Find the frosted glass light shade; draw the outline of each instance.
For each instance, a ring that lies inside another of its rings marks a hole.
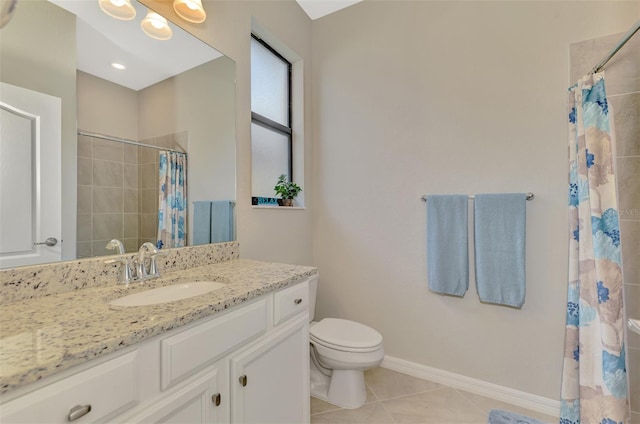
[[[202,4],[202,0],[174,0],[173,5],[174,11],[183,19],[190,22],[195,23],[201,23],[205,21],[206,17],[206,13]]]
[[[16,9],[17,3],[18,0],[0,0],[0,28],[4,27],[11,19]]]
[[[154,12],[149,12],[146,16],[141,22],[141,26],[144,32],[149,36],[155,39],[162,40],[166,40],[170,39],[172,35],[172,31],[168,24],[167,20],[160,15]]]
[[[129,0],[99,0],[99,5],[102,11],[108,15],[114,18],[122,20],[130,20],[134,19],[136,15],[136,11]]]

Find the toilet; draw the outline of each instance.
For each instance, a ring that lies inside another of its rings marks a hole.
[[[311,382],[311,396],[343,408],[352,409],[358,408],[364,404],[367,395],[364,380],[364,371],[379,366],[383,359],[384,353],[381,334],[374,329],[358,322],[343,319],[331,318],[325,318],[318,322],[312,321],[315,313],[315,305],[317,290],[318,278],[314,277],[309,284],[310,327],[309,334],[311,362],[310,376]]]

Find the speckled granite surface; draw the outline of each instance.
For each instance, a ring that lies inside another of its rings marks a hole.
[[[100,286],[117,282],[121,272],[121,265],[105,264],[105,260],[121,257],[133,258],[135,254],[96,257],[79,260],[0,270],[0,305],[7,303],[75,290]],[[217,263],[233,259],[238,259],[239,244],[234,242],[162,250],[167,254],[156,258],[161,272],[167,272],[187,269],[194,266]]]
[[[183,270],[165,271],[162,278],[124,286],[116,284],[117,275],[107,284],[22,300],[4,304],[0,316],[0,394],[124,347],[129,346],[153,336],[223,310],[276,289],[281,288],[317,273],[317,269],[313,267],[281,264],[232,259],[227,261]],[[107,304],[113,299],[144,290],[183,281],[200,281],[213,280],[225,283],[225,287],[204,295],[162,304],[136,307],[118,307]]]

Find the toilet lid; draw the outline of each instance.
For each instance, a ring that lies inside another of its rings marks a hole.
[[[378,348],[382,343],[382,337],[380,333],[372,328],[360,323],[348,320],[333,318],[325,318],[310,328],[310,338],[315,341],[328,347],[335,347],[341,349],[368,350]]]

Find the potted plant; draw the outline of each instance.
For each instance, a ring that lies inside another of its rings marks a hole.
[[[302,190],[300,186],[293,182],[288,182],[288,177],[283,173],[278,179],[277,183],[274,188],[276,194],[281,196],[283,206],[293,206],[293,200]]]

